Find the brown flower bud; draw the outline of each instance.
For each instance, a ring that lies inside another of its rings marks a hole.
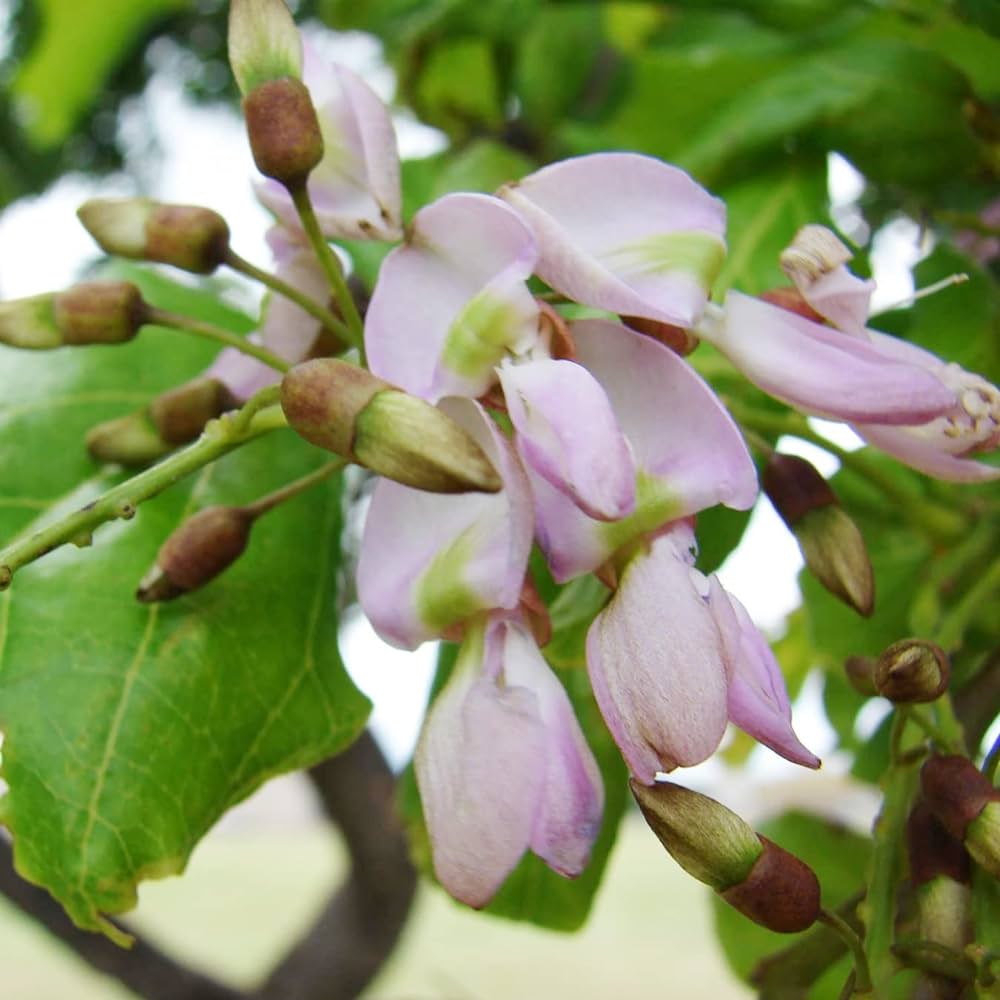
[[[213,506],[204,509],[187,520],[170,535],[160,549],[155,564],[140,583],[136,595],[138,600],[147,603],[170,600],[205,585],[226,569],[243,553],[249,540],[253,517],[243,508],[227,506]]]
[[[795,536],[808,568],[825,588],[864,616],[869,616],[874,608],[874,575],[865,543],[856,525],[839,506],[834,493],[819,472],[804,458],[775,452],[768,460],[762,479],[764,489],[778,512]]]
[[[93,281],[78,284],[63,292],[56,294],[54,301],[54,318],[66,345],[74,345],[123,342],[133,338],[145,321],[146,307],[139,290],[134,284],[123,281]]]
[[[90,199],[77,210],[80,221],[105,252],[125,258],[160,262],[199,274],[210,274],[224,261],[228,252],[230,235],[228,226],[223,218],[211,209],[198,206],[166,204],[143,198]]]
[[[220,380],[202,376],[167,391],[154,399],[149,406],[149,414],[163,441],[170,445],[183,444],[198,438],[208,421],[235,407],[237,403],[229,389]]]
[[[756,923],[778,933],[796,933],[808,929],[817,919],[821,910],[821,890],[817,876],[807,864],[761,835],[760,840],[764,849],[747,878],[740,884],[720,893],[724,900]]]
[[[896,703],[921,703],[933,701],[947,690],[950,678],[950,660],[942,648],[933,643],[917,639],[904,639],[889,646],[878,659],[874,673],[874,684],[880,695]]]
[[[946,877],[954,881],[968,884],[970,880],[970,869],[969,858],[960,840],[953,837],[937,819],[925,801],[919,800],[913,808],[907,821],[906,833],[909,856],[911,882],[918,887],[938,877]]]
[[[324,150],[323,139],[315,108],[308,90],[301,81],[290,76],[266,81],[256,86],[242,101],[248,136],[254,160],[261,173],[279,181],[290,189],[304,184],[309,174],[322,158]]]
[[[856,655],[846,658],[844,665],[845,673],[850,684],[857,692],[867,697],[875,696],[878,692],[875,687],[874,680],[875,659],[865,656]]]
[[[989,781],[968,758],[958,755],[934,755],[928,759],[921,769],[921,785],[925,801],[936,818],[951,835],[964,843],[968,850],[967,834],[969,825],[981,815],[989,804],[1000,802],[1000,795]]]
[[[145,409],[96,425],[88,431],[85,441],[87,450],[94,460],[103,463],[113,463],[131,467],[146,465],[168,453],[173,447],[164,440]]]
[[[442,410],[395,387],[358,366],[333,358],[318,358],[296,366],[284,376],[281,387],[281,405],[290,426],[310,442],[404,484],[433,492],[451,493],[472,491],[497,492],[503,483],[477,442]]]

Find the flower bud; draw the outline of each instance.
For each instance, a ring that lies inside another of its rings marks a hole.
[[[172,533],[160,548],[155,564],[140,583],[136,594],[137,600],[147,603],[170,600],[205,585],[226,569],[242,554],[249,540],[253,517],[243,508],[227,506],[213,506],[204,509],[190,518]]]
[[[198,438],[208,421],[237,406],[237,402],[225,384],[214,378],[202,376],[167,391],[155,398],[149,405],[149,414],[163,441],[170,445],[183,444]]]
[[[319,358],[298,365],[285,375],[281,387],[281,404],[289,425],[310,442],[406,485],[433,492],[456,493],[470,491],[497,492],[502,486],[500,478],[484,453],[468,433],[436,407],[395,387],[359,367],[337,359]]]
[[[88,431],[85,440],[87,450],[94,460],[103,463],[113,463],[131,467],[147,465],[171,451],[173,446],[163,440],[157,428],[146,410],[141,410],[96,425]]]
[[[879,694],[896,703],[921,703],[935,700],[947,689],[950,678],[950,663],[947,654],[937,644],[917,639],[904,639],[889,646],[878,659],[873,676],[875,686]]]
[[[323,157],[324,145],[317,114],[308,90],[301,81],[290,76],[261,83],[242,100],[248,136],[254,160],[261,173],[280,182],[290,189],[304,184],[309,174]]]
[[[859,655],[854,655],[847,658],[844,663],[845,673],[850,684],[857,692],[867,697],[875,696],[878,692],[875,687],[874,680],[875,658]]]
[[[740,817],[712,799],[670,783],[659,782],[649,787],[633,780],[629,782],[645,819],[666,849],[689,874],[712,887],[724,900],[756,923],[779,933],[790,933],[805,930],[815,922],[821,909],[819,881],[809,866],[766,838],[758,835]]]
[[[996,877],[1000,877],[1000,795],[990,782],[969,759],[958,755],[935,756],[926,761],[921,771],[921,784],[925,800],[936,818],[951,835],[962,842],[968,852],[977,863]]]
[[[762,477],[763,487],[781,517],[795,536],[808,568],[825,588],[864,616],[870,616],[874,607],[874,575],[865,543],[856,525],[839,506],[834,493],[819,472],[804,458],[774,452],[769,459]]]
[[[17,347],[33,349],[48,349],[62,346],[125,342],[134,337],[144,322],[145,306],[138,288],[131,283],[112,281],[95,281],[80,283],[63,292],[46,294],[0,304],[0,341]]]
[[[302,70],[302,47],[300,35],[289,10],[283,0],[231,0],[228,25],[228,51],[230,64],[241,94],[246,95],[262,83],[284,77],[300,78]]]
[[[199,274],[211,274],[224,260],[229,248],[229,229],[224,219],[211,209],[197,206],[166,204],[143,198],[92,199],[84,203],[77,211],[80,221],[105,252],[126,258],[160,262]]]

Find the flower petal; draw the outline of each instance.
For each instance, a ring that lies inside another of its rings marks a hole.
[[[605,721],[636,780],[651,785],[657,771],[696,764],[714,753],[722,738],[727,723],[727,680],[720,635],[706,603],[692,583],[690,562],[684,549],[685,531],[665,533],[653,542],[648,553],[637,554],[625,569],[618,590],[607,607],[596,618],[587,636],[587,662],[593,690]]]
[[[593,843],[599,831],[603,809],[604,789],[600,771],[581,730],[566,692],[542,656],[534,640],[523,627],[512,622],[504,625],[503,671],[508,687],[530,690],[536,699],[545,734],[544,772],[545,785],[530,842],[531,850],[556,871],[568,877],[578,876],[587,865]]]
[[[681,170],[653,158],[632,153],[601,153],[560,161],[500,190],[500,195],[521,213],[537,235],[541,251],[537,272],[551,286],[576,302],[622,314],[646,317],[682,326],[691,326],[701,312],[725,254],[725,207]]]
[[[604,520],[618,519],[634,510],[636,469],[629,446],[621,432],[606,394],[591,374],[584,367],[567,360],[540,359],[519,364],[504,363],[498,371],[511,421],[517,432],[517,448],[526,464],[571,499],[589,516]]]
[[[454,399],[443,402],[442,408],[472,434],[498,470],[506,487],[499,493],[431,494],[382,479],[376,484],[366,521],[357,573],[358,599],[376,631],[389,643],[411,649],[481,611],[496,608],[514,608],[518,602],[531,546],[532,518],[530,490],[513,448],[475,402]]]
[[[820,767],[820,760],[797,739],[791,724],[791,707],[780,668],[766,640],[753,623],[743,604],[725,590],[714,574],[707,582],[709,606],[722,638],[723,649],[729,672],[728,711],[730,720],[749,735],[786,759],[810,768]]]
[[[813,322],[791,312],[734,291],[727,294],[722,323],[704,323],[697,332],[716,346],[751,381],[766,392],[810,414],[841,420],[898,424],[922,423],[950,409],[955,403],[955,396],[934,374],[914,365],[895,362],[875,345],[858,338]]]
[[[495,382],[494,368],[508,353],[525,354],[538,343],[538,307],[524,283],[534,268],[537,251],[533,235],[513,210],[494,197],[472,194],[448,195],[416,213],[407,243],[389,254],[383,263],[366,317],[365,341],[372,372],[432,402],[446,395],[480,396]]]
[[[916,470],[938,479],[955,482],[988,482],[1000,479],[1000,467],[953,455],[939,446],[935,435],[921,433],[921,427],[895,427],[873,424],[852,424],[854,430],[868,443]]]
[[[464,643],[452,677],[433,705],[416,749],[414,765],[431,842],[435,875],[454,898],[478,908],[487,904],[519,861],[531,839],[546,781],[545,770],[538,765],[545,755],[545,736],[535,697],[524,687],[503,687],[477,670],[479,656],[486,657],[486,675],[495,671],[502,638],[494,633],[483,640],[481,631]]]

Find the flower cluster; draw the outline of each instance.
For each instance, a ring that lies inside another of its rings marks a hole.
[[[759,494],[755,467],[738,428],[720,400],[676,348],[708,339],[756,386],[805,412],[851,422],[868,440],[922,470],[951,479],[989,478],[1000,473],[965,456],[997,445],[997,391],[974,376],[864,327],[872,286],[846,271],[847,250],[827,230],[809,226],[782,259],[794,287],[771,301],[730,292],[721,308],[708,300],[725,255],[725,206],[679,169],[638,153],[605,153],[558,162],[491,194],[450,193],[418,211],[382,265],[365,318],[364,348],[372,375],[434,405],[467,432],[500,475],[503,490],[439,496],[382,477],[373,490],[358,567],[359,602],[382,638],[405,649],[442,636],[460,641],[456,665],[428,716],[414,760],[438,878],[451,894],[475,907],[487,904],[527,849],[570,878],[583,870],[602,818],[603,782],[565,690],[543,655],[549,627],[527,567],[536,542],[558,584],[593,572],[608,586],[608,598],[586,636],[587,667],[595,699],[636,783],[652,785],[658,773],[702,762],[717,749],[730,722],[796,764],[817,767],[818,759],[796,738],[782,676],[767,643],[737,599],[694,567],[696,514],[718,504],[746,511]],[[341,67],[320,82],[306,59],[306,82],[315,93],[326,152],[307,183],[326,237],[394,239],[401,235],[399,169],[389,116],[363,83]],[[286,248],[301,245],[294,211],[281,186],[268,182],[258,192],[278,217]],[[588,317],[569,322],[553,303],[585,307]]]

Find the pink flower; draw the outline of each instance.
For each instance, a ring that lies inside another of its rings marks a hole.
[[[577,877],[586,866],[603,812],[603,786],[599,770],[582,734],[565,691],[544,660],[529,632],[516,619],[496,614],[468,630],[452,675],[430,711],[415,755],[415,768],[431,842],[435,874],[448,893],[475,908],[487,905],[527,849],[565,877]]]

